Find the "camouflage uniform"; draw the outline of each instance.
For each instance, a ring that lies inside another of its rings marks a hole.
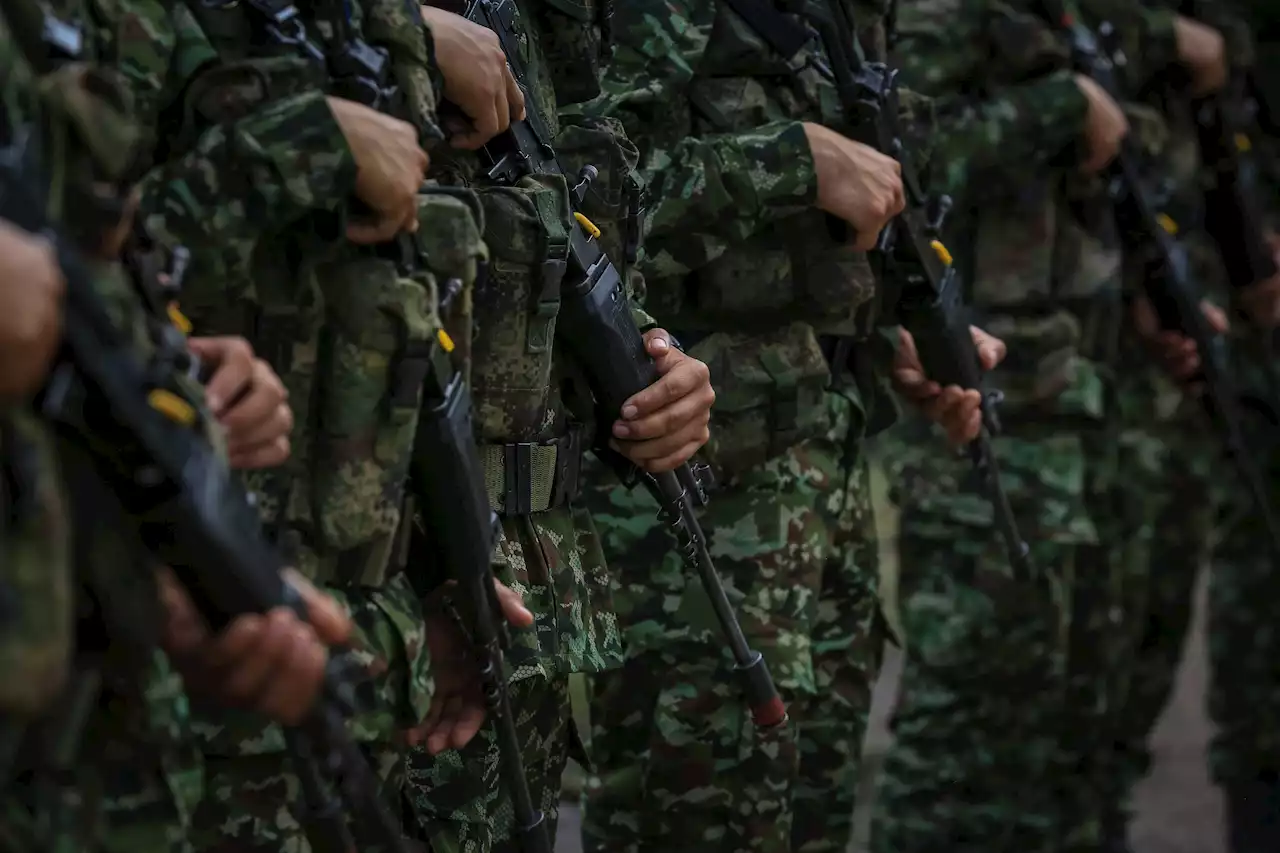
[[[900,48],[907,82],[935,96],[944,131],[935,148],[939,184],[957,197],[957,235],[952,241],[980,322],[1008,343],[1010,356],[991,379],[1006,394],[1005,435],[994,442],[1022,534],[1032,547],[1033,576],[1014,577],[992,525],[992,509],[962,461],[926,453],[919,430],[903,434],[889,456],[899,506],[902,616],[908,654],[892,726],[896,737],[880,783],[871,848],[884,851],[967,850],[1072,851],[1122,849],[1125,827],[1122,804],[1135,766],[1141,766],[1151,696],[1163,697],[1163,678],[1175,660],[1159,620],[1184,618],[1196,562],[1185,555],[1166,574],[1148,575],[1157,520],[1176,509],[1162,504],[1172,469],[1169,447],[1150,426],[1157,391],[1135,340],[1124,333],[1122,258],[1103,183],[1075,174],[1086,104],[1069,71],[1063,37],[1048,28],[1040,4],[915,0],[900,7]],[[1175,56],[1171,19],[1116,20],[1132,76],[1168,66]],[[1151,154],[1165,133],[1158,116],[1127,106],[1138,141]],[[1115,17],[1116,3],[1095,3],[1076,10],[1088,22]],[[1153,664],[1150,677],[1132,662]]]
[[[46,629],[67,621],[58,614],[77,597],[76,642],[87,657],[52,713],[32,722],[5,793],[4,849],[183,849],[192,775],[180,772],[178,746],[185,715],[176,678],[153,651],[162,621],[154,584],[153,563],[115,525],[129,520],[104,518],[98,505],[88,515],[75,515],[69,529],[54,516],[48,531],[59,535],[62,556],[74,541],[75,588],[52,593],[66,597],[52,609],[23,602],[24,615],[46,619]],[[101,210],[88,197],[89,186],[128,186],[142,134],[163,102],[171,68],[181,68],[178,32],[168,7],[139,0],[105,9],[92,4],[59,8],[65,22],[82,25],[91,15],[96,27],[88,31],[82,64],[73,62],[41,78],[37,84],[46,128],[72,143],[65,162],[54,164],[68,193],[54,198],[52,213],[73,237],[93,246],[104,222],[93,217]],[[97,264],[90,271],[107,308],[144,358],[154,353],[157,327],[169,320],[149,313],[120,264]],[[37,745],[61,740],[72,766],[50,765],[51,756]],[[202,392],[193,382],[179,379],[184,395],[198,408]],[[19,417],[12,435],[37,440],[27,423]],[[214,141],[206,152],[225,161],[229,152]],[[230,161],[247,168],[255,162],[250,152]],[[63,475],[72,479],[83,474],[75,465],[63,467]],[[29,81],[7,67],[4,79]],[[113,66],[91,64],[100,57],[111,57]],[[57,579],[56,564],[48,567],[48,578]],[[68,488],[78,494],[84,484]],[[14,109],[11,121],[24,114]]]
[[[618,117],[640,147],[648,192],[645,250],[646,308],[666,318],[693,355],[708,364],[718,396],[705,455],[718,484],[702,524],[750,643],[764,654],[794,722],[769,732],[755,729],[704,591],[677,555],[646,492],[625,489],[601,470],[592,479],[591,504],[618,580],[616,597],[627,640],[627,665],[591,680],[592,776],[584,793],[585,850],[843,851],[849,842],[859,757],[880,650],[874,538],[862,438],[893,406],[874,377],[892,350],[874,331],[874,282],[865,257],[832,240],[816,203],[816,178],[802,120],[842,127],[837,93],[814,69],[816,42],[794,57],[782,57],[727,4],[696,2],[623,4],[613,19],[618,46],[600,97],[585,112]],[[883,50],[882,9],[854,8],[863,48],[874,57]],[[832,362],[847,345],[856,371]]]
[[[475,292],[471,362],[476,425],[491,506],[502,520],[494,567],[497,578],[518,590],[537,619],[533,628],[512,631],[513,647],[507,657],[512,702],[534,805],[546,813],[549,836],[554,840],[564,763],[579,742],[570,713],[568,675],[575,672],[596,672],[620,663],[620,643],[602,551],[589,515],[577,504],[577,479],[590,411],[581,411],[571,366],[555,343],[561,279],[545,271],[566,256],[569,209],[567,182],[547,176],[527,176],[512,186],[499,186],[481,177],[476,157],[465,152],[440,150],[433,162],[433,175],[445,184],[470,187],[481,200],[490,259],[487,282]],[[554,139],[559,161],[571,176],[589,162],[599,170],[581,209],[603,231],[602,244],[624,277],[628,212],[634,208],[634,151],[616,127],[606,122],[560,121],[557,105],[590,98],[597,89],[597,73],[603,57],[600,26],[601,4],[521,2],[515,26],[528,39],[521,60],[529,70],[533,98]],[[437,853],[513,850],[511,801],[498,776],[499,754],[493,730],[487,725],[468,747],[434,756],[412,749],[408,760],[409,794],[420,829]],[[635,312],[641,326],[652,324],[646,314]]]
[[[1280,704],[1280,685],[1273,665],[1276,640],[1262,605],[1278,586],[1276,566],[1267,546],[1267,535],[1249,498],[1238,487],[1224,491],[1215,544],[1209,591],[1209,649],[1212,677],[1208,708],[1216,727],[1210,747],[1210,770],[1227,799],[1229,849],[1234,853],[1255,853],[1280,846]],[[1277,229],[1280,180],[1280,127],[1280,64],[1276,52],[1280,37],[1280,15],[1272,4],[1235,0],[1222,4],[1245,19],[1255,44],[1252,70],[1255,96],[1263,106],[1259,130],[1254,136],[1261,172],[1259,189],[1271,231]],[[1275,349],[1257,340],[1244,319],[1236,318],[1237,379],[1247,392],[1274,401],[1280,388],[1275,379]],[[1264,453],[1255,461],[1271,489],[1273,507],[1280,498],[1275,426],[1252,414],[1248,426],[1253,446]],[[1219,446],[1212,435],[1202,438],[1202,455],[1220,458]]]
[[[197,13],[226,69],[203,89],[187,93],[187,117],[218,122],[256,108],[255,98],[268,100],[268,110],[314,96],[318,137],[327,145],[312,155],[318,169],[302,187],[305,202],[272,221],[266,234],[219,234],[236,226],[240,211],[223,203],[239,186],[197,192],[202,175],[178,163],[153,176],[146,205],[153,233],[167,243],[196,243],[195,264],[203,264],[185,292],[184,303],[201,333],[244,335],[283,378],[298,416],[291,459],[279,469],[247,475],[271,531],[300,569],[347,605],[358,631],[354,641],[368,675],[353,728],[383,780],[387,808],[399,813],[402,762],[399,733],[426,717],[431,689],[423,613],[414,575],[433,571],[431,565],[406,566],[398,544],[425,374],[443,354],[435,277],[457,278],[464,304],[483,250],[473,203],[463,194],[425,189],[419,197],[420,234],[368,250],[348,244],[340,236],[354,171],[349,152],[315,86],[337,85],[299,55],[273,53],[242,37],[265,26],[239,8],[202,6]],[[292,813],[299,787],[285,750],[281,731],[247,715],[207,711],[200,721],[208,791],[196,814],[196,842],[200,849],[309,849],[303,826]],[[350,20],[337,22],[309,9],[307,31],[322,49],[334,49],[335,32],[387,49],[404,109],[426,145],[438,140],[430,40],[414,4],[378,1],[353,7]],[[257,92],[237,85],[246,68],[261,73],[268,84]],[[290,134],[312,132],[304,119],[280,129]],[[192,131],[184,125],[171,129],[181,137]]]

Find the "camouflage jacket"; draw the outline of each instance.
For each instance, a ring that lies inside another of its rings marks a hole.
[[[255,175],[213,172],[197,157],[169,161],[149,177],[146,204],[150,231],[165,244],[186,243],[193,251],[192,275],[184,290],[183,304],[201,334],[242,334],[285,380],[296,415],[292,457],[281,469],[246,474],[270,530],[299,568],[346,601],[358,628],[355,644],[371,677],[356,735],[381,741],[425,716],[431,691],[420,601],[405,575],[389,576],[405,503],[409,463],[427,367],[439,354],[436,278],[442,254],[458,261],[461,281],[484,253],[471,205],[446,193],[422,192],[420,238],[369,250],[348,244],[341,236],[353,187],[354,163],[321,93],[356,96],[350,79],[334,78],[295,47],[272,42],[264,22],[246,5],[191,4],[192,16],[209,45],[208,69],[185,94],[184,110],[168,113],[177,139],[192,139],[202,127],[275,114],[288,121],[268,143],[280,158],[314,133],[323,144],[302,160],[281,163],[280,178],[302,204],[267,209],[270,219],[248,230],[263,206],[254,196]],[[415,4],[392,0],[326,7],[345,16],[331,21],[320,7],[302,7],[303,34],[320,53],[344,49],[343,39],[359,39],[387,53],[393,95],[386,106],[416,126],[424,146],[441,138],[435,122],[436,86],[431,39]],[[210,712],[201,723],[206,751],[222,755],[283,749],[280,731],[246,715]],[[290,112],[295,101],[311,102],[322,116],[311,122]],[[465,243],[443,248],[442,240],[460,235]],[[400,258],[418,259],[402,272]]]
[[[648,195],[642,268],[646,284],[646,307],[695,344],[691,352],[709,364],[718,396],[706,458],[724,476],[743,470],[828,428],[822,395],[832,379],[820,336],[865,336],[874,325],[874,279],[865,257],[831,235],[823,214],[813,206],[818,195],[815,168],[802,122],[811,121],[840,130],[845,124],[834,85],[819,70],[828,60],[816,38],[792,56],[782,56],[727,3],[687,0],[671,3],[641,0],[620,5],[613,19],[617,50],[604,78],[602,95],[582,108],[587,115],[619,118],[637,144]],[[847,2],[858,27],[857,53],[872,59],[884,58],[883,9]],[[873,347],[857,349],[856,359],[872,359]]]
[[[487,180],[475,154],[436,149],[431,174],[445,184],[471,187],[482,205],[490,261],[486,279],[475,291],[470,365],[477,430],[491,504],[502,520],[502,537],[495,556],[497,576],[521,591],[538,620],[533,628],[513,632],[514,649],[509,657],[515,678],[601,670],[621,661],[620,637],[613,612],[604,558],[588,514],[576,505],[577,460],[589,439],[593,414],[579,390],[578,375],[557,342],[561,279],[545,273],[565,257],[571,217],[567,181],[555,176],[526,176],[510,187]],[[522,35],[520,55],[539,114],[552,134],[560,162],[572,178],[588,163],[599,170],[580,209],[602,232],[601,243],[635,292],[640,282],[628,262],[628,234],[639,200],[635,150],[615,122],[559,113],[558,106],[594,97],[605,52],[600,19],[610,4],[589,0],[520,0],[514,25]],[[523,475],[507,462],[528,453],[530,471]],[[637,307],[634,312],[643,327],[653,322]]]

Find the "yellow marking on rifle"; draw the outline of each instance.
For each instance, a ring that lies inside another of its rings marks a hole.
[[[598,239],[601,235],[600,229],[583,214],[579,212],[575,212],[574,217],[584,229],[586,229],[592,238]]]
[[[168,317],[175,326],[185,335],[190,335],[193,327],[191,322],[180,310],[176,302],[170,302],[167,308]]]
[[[951,266],[953,262],[952,255],[943,243],[938,240],[934,240],[929,244],[941,262],[946,266]]]
[[[1159,213],[1156,217],[1158,223],[1169,235],[1174,236],[1178,233],[1179,227],[1175,220],[1165,213]]]
[[[455,348],[455,344],[445,330],[441,329],[437,331],[437,337],[440,344],[446,353],[452,353]]]
[[[197,418],[195,409],[178,395],[164,389],[153,389],[148,395],[148,401],[151,407],[171,420],[183,426],[189,427],[195,424]]]
[[[1238,152],[1245,153],[1249,152],[1251,150],[1252,146],[1251,140],[1247,134],[1243,133],[1236,133],[1234,136],[1234,141]]]

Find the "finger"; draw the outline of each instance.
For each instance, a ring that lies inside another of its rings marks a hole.
[[[341,645],[349,642],[352,629],[351,621],[344,607],[333,597],[320,591],[295,569],[289,568],[284,571],[283,576],[298,593],[306,608],[307,620],[321,641],[330,645]]]
[[[228,443],[258,444],[272,435],[263,431],[284,425],[279,419],[281,405],[285,398],[284,387],[277,381],[272,381],[260,376],[249,384],[247,392],[236,402],[226,408],[219,421],[228,433]],[[292,426],[292,414],[286,405],[285,421],[287,425],[283,431],[287,433]]]
[[[855,226],[851,231],[853,232],[852,248],[856,251],[863,252],[867,252],[874,248],[877,242],[879,234],[879,229],[869,229]]]
[[[220,669],[227,667],[244,655],[260,637],[264,629],[266,617],[259,614],[243,614],[231,622],[214,640],[210,646],[206,655],[206,662],[211,668]]]
[[[234,702],[250,702],[263,694],[269,680],[277,676],[283,669],[283,663],[290,654],[293,630],[297,622],[296,617],[286,608],[278,608],[267,615],[256,642],[240,656],[232,662],[223,683],[223,689]]]
[[[286,649],[280,658],[279,667],[264,689],[264,695],[258,703],[260,712],[287,725],[299,723],[309,712],[323,683],[327,656],[323,647],[309,626],[295,620],[291,628]]]
[[[501,123],[497,109],[496,104],[490,102],[478,111],[479,115],[472,117],[475,128],[474,136],[486,140],[493,138],[500,131]]]
[[[627,458],[637,464],[642,464],[663,458],[674,453],[698,437],[707,429],[705,425],[693,423],[676,432],[643,442],[628,442],[622,445]]]
[[[286,437],[280,437],[267,443],[248,450],[244,450],[228,453],[228,463],[231,468],[242,471],[261,470],[278,467],[287,462],[291,455],[291,441]]]
[[[461,712],[461,696],[454,692],[446,698],[443,711],[437,724],[428,736],[428,751],[434,755],[449,748],[452,733]]]
[[[497,121],[497,132],[504,132],[509,128],[511,120],[510,106],[507,97],[507,90],[504,78],[503,85],[494,88],[494,108]]]
[[[484,721],[486,715],[484,707],[478,696],[471,696],[461,704],[449,741],[450,748],[461,749],[465,747],[479,731]]]
[[[354,222],[348,223],[345,232],[347,239],[356,244],[367,245],[383,243],[393,239],[401,229],[402,217],[379,214],[375,222]]]
[[[960,447],[966,445],[976,439],[981,429],[982,419],[980,409],[974,409],[965,420],[957,423],[954,429],[948,431],[948,440],[953,447]]]
[[[900,393],[915,402],[924,402],[937,396],[941,390],[940,384],[927,378],[921,369],[903,368],[893,372],[894,379]]]
[[[688,424],[696,420],[704,423],[709,420],[710,415],[707,395],[694,392],[675,401],[671,404],[648,416],[625,422],[616,422],[613,429],[613,435],[618,438],[630,441],[641,441],[654,439],[680,431]]]
[[[970,329],[977,347],[981,363],[984,370],[990,370],[1002,362],[1007,353],[1007,347],[1004,341],[972,325]]]
[[[509,68],[504,68],[508,102],[512,117],[522,121],[527,117],[525,101],[523,93]]]
[[[218,347],[216,352],[210,351],[211,357],[218,360],[213,374],[205,386],[206,403],[215,417],[221,417],[250,386],[253,376],[253,362],[252,351],[247,342],[241,341],[236,342],[228,341]]]
[[[657,411],[690,393],[694,388],[707,382],[709,377],[706,365],[694,359],[685,358],[682,363],[648,387],[630,398],[623,406],[621,412],[622,418],[629,421],[645,416]]]
[[[698,440],[689,443],[680,448],[677,452],[653,461],[645,463],[642,467],[647,473],[658,474],[674,470],[690,460],[705,444],[710,433],[704,433]]]
[[[644,338],[646,350],[651,357],[658,359],[668,354],[672,349],[669,333],[662,329],[651,329],[644,334]]]
[[[527,627],[533,624],[535,619],[534,614],[524,605],[521,594],[495,579],[495,588],[502,613],[507,622],[516,627]]]

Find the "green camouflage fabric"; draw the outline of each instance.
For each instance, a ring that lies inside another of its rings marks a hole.
[[[1106,197],[1099,182],[1075,175],[1085,102],[1067,68],[1063,42],[1046,26],[1038,4],[914,0],[899,7],[898,29],[906,83],[934,97],[940,125],[934,177],[968,219],[950,243],[983,326],[1006,341],[1010,354],[990,379],[1006,393],[1005,434],[994,442],[1006,487],[1036,568],[1031,577],[1014,577],[992,524],[992,509],[966,462],[931,453],[925,428],[916,427],[897,436],[888,454],[900,514],[901,614],[908,654],[892,725],[896,740],[883,768],[872,835],[873,851],[979,850],[1088,851],[1124,849],[1124,804],[1135,770],[1143,765],[1149,713],[1163,702],[1196,569],[1193,550],[1153,572],[1153,555],[1168,556],[1170,543],[1152,544],[1157,523],[1183,518],[1170,490],[1187,486],[1152,412],[1158,393],[1136,343],[1125,334],[1124,273]],[[1100,2],[1075,11],[1116,20],[1126,55],[1143,59],[1125,68],[1126,82],[1140,81],[1172,49],[1170,21]],[[1168,134],[1155,114],[1126,103],[1141,150],[1157,150]]]
[[[407,770],[412,809],[416,816],[416,834],[428,843],[433,853],[477,853],[484,851],[519,853],[525,848],[512,835],[514,813],[510,796],[502,781],[500,763],[502,759],[492,727],[487,726],[462,750],[449,750],[429,760],[424,752],[411,752]],[[521,753],[534,807],[543,811],[548,838],[554,843],[560,803],[561,778],[576,735],[571,734],[572,720],[567,676],[547,678],[540,674],[510,683],[510,698],[521,745]]]
[[[32,413],[17,405],[0,417],[0,492],[0,594],[5,602],[0,620],[0,665],[10,675],[0,689],[0,706],[9,719],[24,720],[44,710],[63,687],[70,662],[74,638],[74,579],[70,561],[68,512],[50,437]]]
[[[862,732],[882,636],[875,631],[875,578],[858,446],[869,422],[891,409],[873,380],[859,386],[834,377],[821,342],[829,335],[866,336],[876,321],[871,305],[876,286],[865,257],[832,238],[816,201],[816,176],[802,121],[843,127],[836,90],[816,69],[825,60],[814,43],[793,57],[780,56],[726,4],[688,0],[671,4],[629,3],[614,13],[615,53],[597,99],[574,109],[620,120],[640,150],[640,169],[647,186],[645,241],[639,266],[645,277],[645,308],[660,316],[710,369],[718,396],[704,457],[719,484],[703,524],[722,556],[721,572],[735,597],[751,644],[762,650],[792,712],[794,728],[756,737],[703,603],[643,492],[627,492],[596,471],[591,504],[618,575],[629,662],[622,671],[599,677],[592,689],[594,775],[585,793],[584,843],[591,849],[843,850],[847,843]],[[860,24],[858,50],[883,56],[883,9],[866,3],[851,9]],[[852,348],[868,375],[882,372],[885,354],[873,338]]]
[[[762,732],[753,725],[706,593],[679,558],[665,527],[654,522],[658,507],[644,489],[628,490],[595,470],[590,501],[618,579],[616,602],[626,629],[628,661],[623,669],[594,676],[591,682],[592,773],[584,793],[583,845],[585,851],[695,850],[844,851],[849,842],[860,751],[883,640],[875,591],[876,549],[865,461],[859,451],[862,414],[856,396],[831,391],[824,400],[831,426],[825,435],[809,439],[720,484],[702,518],[718,571],[731,582],[730,595],[750,644],[764,655],[792,718],[786,726]]]
[[[489,264],[485,285],[477,288],[472,306],[475,333],[470,342],[470,369],[477,436],[482,448],[510,443],[544,443],[559,439],[593,417],[577,390],[575,371],[555,342],[560,281],[547,279],[544,264],[564,258],[571,212],[567,181],[549,176],[528,176],[512,186],[497,186],[483,178],[475,155],[438,148],[433,154],[432,175],[443,184],[473,188],[483,209]],[[494,575],[520,591],[537,621],[530,629],[513,629],[508,668],[526,767],[530,770],[533,799],[552,815],[560,798],[561,773],[573,732],[567,699],[562,698],[567,673],[600,671],[621,663],[621,637],[614,614],[604,556],[590,516],[573,502],[524,515],[501,515],[501,535],[495,556]],[[601,27],[606,3],[551,1],[520,3],[514,26],[525,38],[521,59],[528,70],[533,102],[552,134],[564,168],[572,175],[589,162],[598,169],[581,209],[602,232],[602,244],[625,279],[638,291],[639,281],[627,262],[625,224],[639,189],[632,173],[638,154],[613,122],[560,117],[556,106],[593,95],[604,52]],[[496,774],[497,755],[493,732],[488,727],[467,749],[431,757],[421,750],[411,750],[408,761],[408,797],[418,815],[418,831],[437,850],[482,851],[511,848],[509,795]],[[643,327],[653,321],[633,304],[633,313]],[[485,471],[489,480],[502,483],[502,471]]]

